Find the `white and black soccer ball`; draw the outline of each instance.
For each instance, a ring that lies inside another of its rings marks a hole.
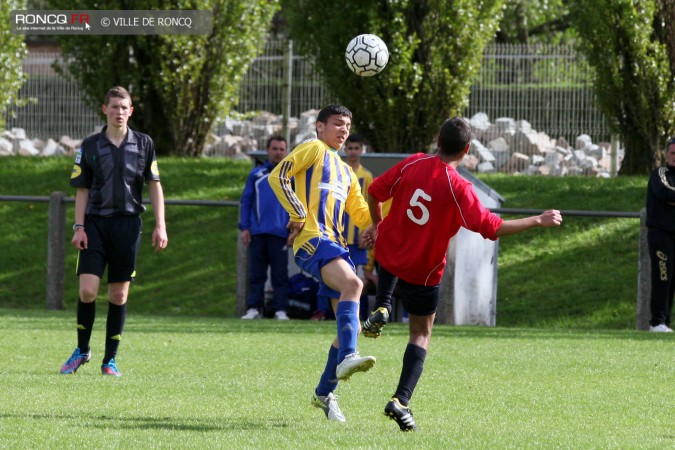
[[[355,37],[349,42],[345,52],[345,57],[348,67],[357,75],[366,77],[373,76],[381,72],[385,67],[389,58],[389,53],[386,45],[378,36],[371,34],[363,34]]]

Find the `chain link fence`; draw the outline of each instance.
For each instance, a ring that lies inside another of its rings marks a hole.
[[[470,103],[465,115],[469,117],[480,112],[486,113],[493,122],[498,118],[505,117],[529,122],[532,128],[546,133],[553,138],[563,137],[572,142],[580,134],[587,134],[595,141],[609,141],[610,133],[606,118],[597,107],[593,83],[593,70],[581,55],[571,46],[537,45],[519,45],[501,44],[488,46],[485,51],[480,76],[471,89]]]
[[[588,134],[594,140],[609,140],[610,133],[605,119],[596,106],[592,83],[593,71],[571,46],[535,46],[494,44],[486,48],[479,78],[472,87],[469,105],[465,114],[468,118],[479,112],[485,113],[493,121],[501,117],[528,121],[534,129],[556,137],[562,136],[570,140],[581,134]],[[37,49],[30,49],[23,66],[28,78],[20,93],[20,99],[31,99],[28,105],[20,108],[10,107],[6,113],[6,128],[23,128],[29,138],[58,139],[65,134],[78,140],[92,133],[103,122],[97,111],[87,106],[74,82],[62,79],[53,69],[53,62],[64,63],[58,49]],[[320,107],[334,100],[322,80],[311,59],[294,53],[289,41],[269,40],[261,55],[253,61],[239,88],[240,100],[234,111],[244,115],[264,110],[275,115],[299,117],[302,112]]]

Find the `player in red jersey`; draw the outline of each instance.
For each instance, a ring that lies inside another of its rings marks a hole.
[[[377,338],[391,311],[391,294],[398,279],[400,293],[403,306],[409,313],[409,341],[403,357],[403,367],[396,392],[385,408],[385,414],[397,422],[402,431],[415,431],[417,428],[408,404],[421,375],[428,348],[439,299],[439,285],[446,263],[446,254],[450,239],[457,233],[460,227],[479,233],[485,238],[493,240],[531,228],[559,226],[563,220],[558,210],[548,210],[539,215],[513,220],[504,220],[489,211],[481,204],[470,183],[458,174],[456,167],[470,149],[471,133],[469,124],[463,118],[455,117],[445,121],[439,131],[437,154],[415,154],[405,159],[374,180],[368,191],[368,200],[373,223],[378,229],[371,235],[375,242],[375,259],[380,263],[377,301],[378,307],[364,325],[364,335]],[[382,220],[381,203],[393,198],[389,214]]]

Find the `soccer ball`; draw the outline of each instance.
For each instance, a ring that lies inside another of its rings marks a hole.
[[[389,58],[389,53],[386,44],[377,36],[370,34],[363,34],[353,38],[349,43],[345,52],[345,57],[347,65],[355,74],[366,77],[373,76],[381,72],[385,67]]]

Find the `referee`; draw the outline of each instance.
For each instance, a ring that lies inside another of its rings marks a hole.
[[[77,348],[60,369],[61,374],[72,374],[91,359],[90,340],[96,312],[95,302],[106,266],[108,273],[108,309],[105,348],[101,369],[103,375],[120,376],[115,360],[122,334],[126,315],[126,305],[130,284],[136,274],[136,259],[139,248],[142,226],[140,215],[145,209],[142,203],[143,184],[147,183],[156,225],[152,235],[152,243],[157,252],[168,245],[164,213],[164,201],[153,140],[147,135],[129,129],[127,123],[133,112],[131,97],[127,90],[120,86],[109,89],[102,108],[108,123],[100,132],[85,139],[76,155],[70,183],[76,190],[74,234],[71,243],[79,252],[76,272],[79,276],[79,296],[77,310]]]

